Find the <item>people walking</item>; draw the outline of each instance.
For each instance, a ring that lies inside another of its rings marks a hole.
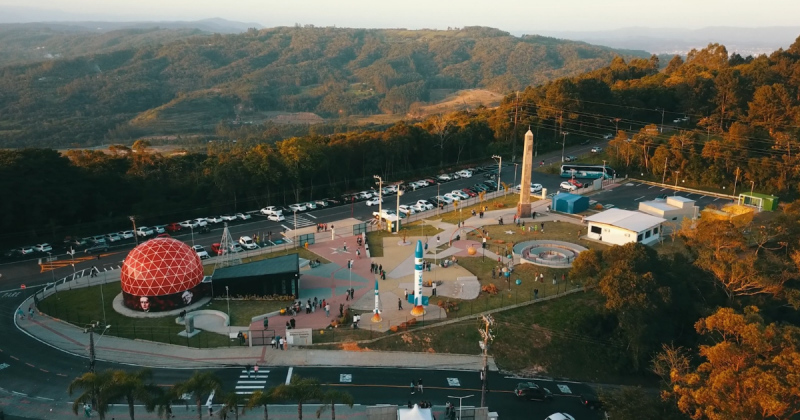
[[[412,379],[411,384],[411,393],[412,395],[415,394],[417,388],[417,384],[415,380]],[[409,408],[411,405],[410,400],[409,402]]]
[[[359,247],[356,251],[357,259],[360,259],[361,251],[360,253],[360,249]]]
[[[433,281],[432,284],[432,296],[437,296],[437,285],[436,281]]]
[[[424,393],[423,390],[423,381],[421,377],[418,381],[418,389],[421,394]]]
[[[345,240],[343,243],[343,251],[346,252],[347,252],[347,244]]]
[[[285,346],[284,345],[285,341],[282,335],[279,340],[279,346],[281,350],[285,350]]]
[[[325,309],[326,317],[326,318],[329,317],[330,311],[330,304],[326,304],[324,308]]]
[[[246,366],[246,370],[248,378],[249,380],[251,377],[251,367],[248,363]]]
[[[256,363],[253,368],[254,374],[254,375],[257,379],[258,375],[259,367],[257,363]]]
[[[407,289],[404,289],[404,299],[407,300],[408,300],[408,293]]]
[[[34,310],[32,306],[30,307],[29,308],[29,319],[31,319],[31,321],[34,317]]]
[[[344,308],[344,304],[342,303],[340,303],[339,312],[339,316],[342,317],[343,315]]]
[[[398,310],[402,310],[403,309],[402,306],[402,299],[398,298]]]

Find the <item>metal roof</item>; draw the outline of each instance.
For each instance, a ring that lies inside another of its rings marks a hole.
[[[609,225],[634,232],[638,233],[659,225],[667,220],[640,212],[614,208],[585,218],[584,221]]]
[[[288,255],[274,258],[270,258],[254,262],[217,269],[212,276],[213,280],[219,280],[235,278],[240,278],[299,272],[299,258],[298,254],[290,254]]]

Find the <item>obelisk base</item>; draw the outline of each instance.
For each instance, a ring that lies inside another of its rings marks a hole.
[[[517,213],[516,213],[518,218],[524,218],[531,217],[531,204],[529,203],[519,203],[517,207]]]

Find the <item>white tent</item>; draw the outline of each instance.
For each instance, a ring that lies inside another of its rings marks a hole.
[[[415,404],[412,408],[402,408],[398,409],[398,420],[433,420],[432,412],[430,408],[419,408],[419,406]]]

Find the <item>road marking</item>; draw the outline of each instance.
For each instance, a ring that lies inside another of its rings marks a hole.
[[[561,384],[557,384],[557,386],[562,393],[570,394],[572,393],[570,389],[567,385]]]
[[[10,292],[8,293],[4,293],[0,298],[11,298],[16,297],[22,293],[20,292]]]
[[[54,401],[54,399],[45,397],[40,397],[36,396],[38,397],[33,397],[40,400],[50,401]]]
[[[23,396],[27,396],[27,394],[22,393],[14,391],[11,391],[11,393],[16,395]]]
[[[667,188],[663,188],[659,191],[663,191],[667,190]]]
[[[352,374],[340,374],[340,383],[352,383]]]
[[[41,368],[39,370],[46,373],[49,373],[49,371]]]
[[[637,201],[642,199],[646,197],[645,196],[641,196],[641,197],[635,199],[634,201]]]
[[[19,361],[19,359],[14,356],[9,356],[13,359]]]
[[[719,198],[718,197],[713,200],[711,201],[717,201]]]
[[[704,195],[703,194],[700,198],[699,196],[699,199],[708,198]]]
[[[35,368],[35,366],[31,364],[26,362],[25,364],[33,368]]]
[[[293,370],[293,367],[290,367],[287,373],[287,378],[286,376],[285,384],[288,385],[290,384]]]
[[[447,378],[448,385],[451,386],[456,387],[460,387],[460,382],[458,378]]]
[[[654,186],[651,186],[647,189],[651,189],[656,187],[656,185],[652,185]]]
[[[306,216],[316,219],[317,219],[317,217],[310,214],[306,214]]]
[[[286,230],[293,230],[291,229],[285,225],[281,224],[282,227]]]

